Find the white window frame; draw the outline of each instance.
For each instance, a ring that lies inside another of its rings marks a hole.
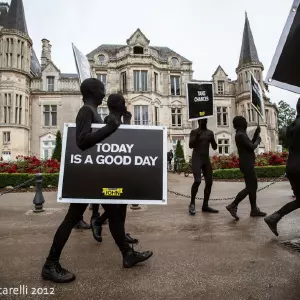
[[[5,151],[2,151],[2,157],[3,161],[10,161],[11,159],[11,151],[7,150],[3,150]]]
[[[43,113],[43,127],[51,127],[56,128],[58,125],[58,105],[56,104],[44,104],[42,105]],[[49,125],[46,125],[46,121],[45,123],[46,117],[46,113],[49,113]],[[53,119],[52,115],[55,114],[56,114],[56,124],[52,124]],[[45,111],[47,105],[48,107],[49,105],[49,111]],[[53,107],[56,107],[56,110],[52,111]]]
[[[224,155],[230,155],[230,139],[228,138],[218,138],[217,141],[217,146],[218,146],[217,150],[219,154]],[[225,150],[226,146],[228,149],[228,153],[224,153],[226,152]],[[228,141],[228,143],[222,142],[224,141]],[[221,152],[220,150],[221,147]]]
[[[217,88],[218,94],[223,95],[225,94],[225,81],[223,80],[218,80],[217,83]]]
[[[148,125],[149,123],[149,106],[147,105],[134,105],[134,124],[137,125]],[[146,121],[143,120],[143,112],[143,108],[146,108],[146,112],[144,112],[145,115],[146,113]],[[139,117],[138,119],[136,114],[138,110]]]
[[[11,132],[7,131],[4,131],[3,134],[3,144],[5,145],[10,144],[11,140]]]
[[[229,125],[229,108],[226,106],[217,106],[216,111],[217,109],[217,125],[218,127],[220,126],[224,127],[224,126],[228,127]],[[221,124],[218,123],[218,116],[222,117],[221,118]],[[225,125],[224,118],[224,114],[226,117],[226,123]],[[219,110],[220,108],[220,111],[218,111]]]
[[[257,118],[256,114],[257,114],[255,110],[250,103],[247,103],[247,118],[250,124],[251,123],[255,123]]]
[[[181,76],[179,75],[170,75],[170,94],[173,96],[180,96],[181,94]],[[174,85],[174,94],[172,91],[172,81]],[[178,86],[177,88],[177,84],[176,80],[178,77]],[[179,89],[179,94],[177,94],[177,90]]]
[[[174,108],[171,108],[171,123],[172,127],[179,127],[179,128],[183,126],[183,117],[182,108],[180,107],[181,108],[176,107],[172,107]],[[173,116],[175,116],[175,123],[173,123]],[[180,117],[180,121],[179,123],[179,119]],[[175,113],[174,111],[175,109]]]
[[[135,92],[147,92],[148,90],[148,70],[133,70],[133,88]],[[145,85],[143,88],[142,79],[143,78],[142,74],[146,74],[146,78]],[[138,79],[138,84],[137,84],[135,79],[137,78],[136,74],[138,74],[138,75],[139,81]]]
[[[105,73],[97,73],[97,79],[98,79],[103,83],[105,88],[105,93],[107,89],[107,74]],[[103,80],[104,79],[106,80]]]
[[[47,134],[47,135],[42,137],[40,140],[40,147],[41,155],[40,155],[43,160],[47,159],[51,159],[55,148],[56,142],[56,136],[53,134]],[[48,155],[48,157],[46,158],[45,155],[45,151],[47,151]]]
[[[47,91],[50,92],[54,92],[55,90],[55,76],[48,76],[46,77],[47,83]],[[49,83],[50,79],[52,80],[53,78],[53,83]]]

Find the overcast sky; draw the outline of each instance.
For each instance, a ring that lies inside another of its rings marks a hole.
[[[292,4],[294,0],[154,0],[150,1],[132,0],[116,0],[112,1],[90,0],[23,0],[29,33],[33,41],[36,54],[40,59],[41,49],[41,39],[46,38],[52,43],[52,59],[62,72],[76,72],[71,43],[73,42],[85,55],[102,44],[126,44],[126,40],[139,27],[153,46],[167,46],[193,62],[194,79],[209,80],[217,67],[221,65],[232,80],[236,79],[235,67],[237,67],[240,53],[246,10],[247,12],[260,60],[265,65],[264,78],[265,78]],[[269,87],[271,99],[274,103],[284,99],[294,107],[298,98],[296,94],[273,87]]]

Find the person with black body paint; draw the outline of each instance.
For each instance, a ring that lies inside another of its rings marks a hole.
[[[107,123],[111,115],[118,121],[116,122],[122,123],[122,117],[123,119],[123,124],[130,124],[131,118],[132,117],[131,113],[127,111],[127,109],[125,105],[125,101],[124,97],[120,94],[112,94],[108,97],[107,104],[110,114],[105,118],[104,123]],[[100,217],[100,215],[96,217],[91,220],[93,235],[94,239],[99,242],[102,242],[102,227],[108,219],[108,215],[105,211]],[[126,215],[127,211],[127,204],[119,204],[120,214],[120,219],[125,226]],[[140,241],[132,237],[131,237],[129,233],[126,233],[125,236],[126,241],[131,244],[136,244]]]
[[[285,205],[279,210],[264,219],[267,224],[273,233],[278,236],[277,224],[283,217],[296,210],[300,208],[300,97],[297,103],[297,114],[296,118],[287,128],[286,136],[287,138],[289,153],[286,165],[286,175],[289,180],[296,199],[290,202]]]
[[[226,208],[235,219],[239,221],[239,217],[237,215],[237,210],[239,203],[243,201],[248,195],[249,197],[251,206],[251,210],[250,217],[263,217],[267,214],[263,212],[257,207],[256,198],[257,189],[258,185],[257,182],[257,178],[255,170],[255,150],[261,142],[260,131],[260,127],[258,126],[255,132],[252,140],[250,140],[248,136],[246,131],[247,127],[247,122],[245,118],[241,116],[236,116],[233,120],[233,125],[236,130],[235,140],[238,151],[239,157],[239,167],[244,176],[245,183],[246,187],[241,191],[237,195],[234,201],[229,205]]]
[[[196,214],[195,205],[195,200],[199,187],[201,183],[201,179],[202,171],[205,179],[204,199],[202,209],[203,212],[214,213],[218,213],[218,211],[208,206],[209,199],[213,182],[212,171],[212,166],[210,160],[209,154],[209,150],[210,144],[215,151],[217,149],[217,145],[214,136],[213,132],[207,128],[207,118],[198,120],[199,127],[196,129],[191,131],[190,136],[189,147],[193,149],[192,158],[192,170],[194,178],[194,182],[191,188],[191,201],[189,207],[189,212],[192,216]]]
[[[80,88],[83,98],[84,105],[79,111],[76,120],[76,143],[79,148],[84,151],[94,146],[104,140],[116,131],[121,124],[112,116],[109,117],[105,126],[93,132],[91,127],[92,123],[102,123],[102,120],[97,111],[97,107],[102,104],[103,99],[105,96],[105,91],[104,84],[99,80],[94,78],[90,78],[83,81]],[[89,204],[77,203],[71,203],[65,218],[57,230],[48,256],[42,270],[42,276],[44,280],[48,280],[59,283],[66,283],[75,280],[76,275],[61,267],[59,260],[63,249],[74,227],[80,220],[84,212]],[[128,268],[132,267],[138,263],[146,260],[154,254],[150,251],[142,252],[142,253],[134,251],[126,240],[125,235],[124,223],[120,219],[120,210],[118,205],[108,204],[101,204],[108,216],[110,231],[123,257],[123,267]]]

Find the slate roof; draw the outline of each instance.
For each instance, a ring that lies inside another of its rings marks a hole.
[[[0,26],[1,26],[5,27],[6,25],[7,15],[8,13],[7,8],[9,8],[5,5],[3,4],[5,3],[0,3]]]
[[[72,73],[61,73],[61,77],[64,78],[71,78],[69,79],[74,78],[78,78],[78,74]]]
[[[247,14],[247,12],[245,18],[245,23],[244,28],[242,45],[241,50],[239,63],[238,68],[241,67],[246,64],[251,63],[257,63],[261,64],[258,57],[257,50],[255,45],[254,40],[250,26],[249,20]]]
[[[24,33],[28,35],[27,25],[26,22],[24,9],[23,2],[22,0],[11,0],[11,2],[9,10],[7,16],[6,24],[5,28],[10,29],[15,29]]]
[[[35,52],[33,48],[31,50],[31,64],[30,68],[32,73],[36,76],[39,76],[41,73],[41,66]]]
[[[88,54],[87,55],[88,59],[93,59],[94,55],[95,55],[100,52],[103,52],[107,54],[111,58],[116,58],[117,53],[123,48],[127,47],[127,45],[117,45],[103,44],[98,47]],[[158,51],[159,59],[162,61],[167,61],[170,56],[176,56],[180,57],[183,62],[186,62],[191,63],[191,61],[180,55],[171,49],[167,47],[149,46],[150,49],[153,49]]]

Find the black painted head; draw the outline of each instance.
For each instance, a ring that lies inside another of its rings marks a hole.
[[[207,119],[199,119],[198,122],[199,128],[203,129],[207,129]]]
[[[300,115],[300,98],[299,98],[296,106],[297,114]]]
[[[236,130],[240,129],[245,130],[247,129],[247,123],[246,119],[242,116],[236,116],[233,120],[233,125]]]
[[[108,98],[107,103],[108,109],[109,107],[110,112],[125,113],[127,110],[125,104],[125,100],[123,96],[124,95],[118,94],[111,94]]]
[[[105,88],[103,83],[99,80],[95,78],[90,78],[86,79],[81,83],[80,90],[82,94],[83,98],[83,102],[85,102],[88,100],[93,102],[96,106],[101,105],[103,100],[105,96]]]

